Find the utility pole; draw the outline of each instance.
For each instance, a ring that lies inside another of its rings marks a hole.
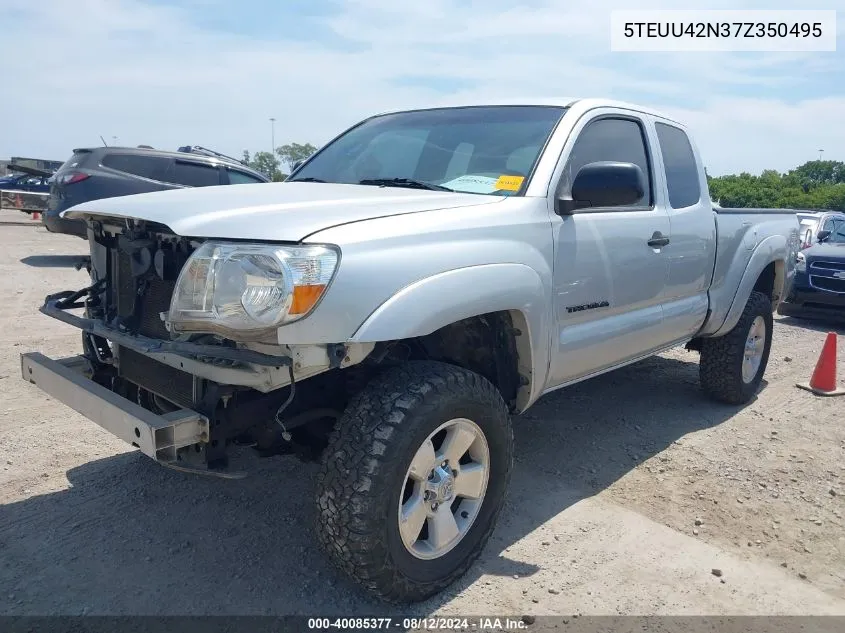
[[[275,123],[276,119],[271,117],[269,120],[270,120],[271,124],[271,155],[275,155],[275,144],[274,131]]]

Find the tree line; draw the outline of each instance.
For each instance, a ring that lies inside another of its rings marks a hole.
[[[765,170],[758,176],[743,172],[738,175],[728,175],[717,177],[707,177],[711,198],[723,207],[758,208],[823,209],[845,211],[845,163],[838,161],[827,161],[818,160],[808,162],[783,174],[774,170]]]
[[[291,143],[276,148],[274,152],[260,151],[251,155],[249,151],[243,150],[243,160],[248,166],[265,175],[275,181],[285,180],[296,162],[307,158],[317,151],[317,147],[309,143],[302,144],[298,143]]]
[[[807,162],[796,168],[784,173],[773,170],[765,170],[758,176],[746,172],[716,177],[707,176],[711,199],[724,207],[747,208],[780,208],[845,210],[845,162],[816,160]],[[275,181],[281,181],[285,179],[296,162],[307,158],[317,151],[317,147],[309,143],[290,143],[276,148],[274,153],[262,151],[251,154],[245,150],[243,156],[245,163]]]

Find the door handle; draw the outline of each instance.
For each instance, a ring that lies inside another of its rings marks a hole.
[[[652,236],[647,242],[649,246],[653,248],[657,248],[665,246],[670,243],[670,238],[664,235],[659,231],[655,231]]]

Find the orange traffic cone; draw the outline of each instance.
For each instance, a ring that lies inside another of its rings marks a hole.
[[[817,395],[826,396],[845,395],[845,389],[837,388],[836,370],[837,358],[837,335],[830,331],[827,336],[821,353],[809,383],[798,383],[798,387],[808,390]]]

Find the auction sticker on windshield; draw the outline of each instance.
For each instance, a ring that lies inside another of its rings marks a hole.
[[[496,182],[496,190],[514,191],[518,191],[524,180],[524,176],[501,175]]]
[[[447,182],[441,183],[444,186],[457,191],[472,193],[482,193],[486,194],[498,190],[497,186],[498,180],[495,178],[477,175],[464,175]]]

